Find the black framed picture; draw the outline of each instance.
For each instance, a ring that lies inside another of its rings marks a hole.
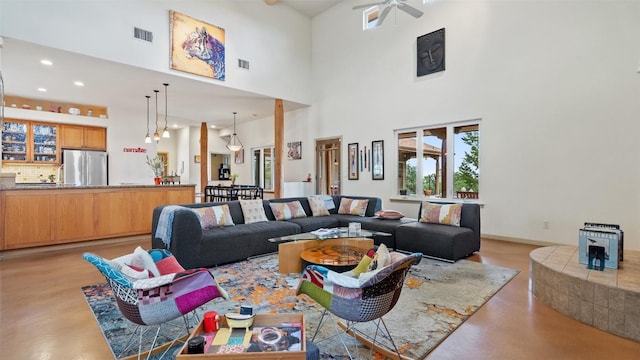
[[[358,143],[349,143],[348,146],[348,165],[349,169],[348,174],[348,180],[359,180],[359,147]]]
[[[370,160],[371,162],[372,180],[384,180],[384,145],[383,140],[378,140],[376,141],[372,141],[372,155]]]
[[[445,70],[445,29],[443,28],[421,36],[417,38],[417,76],[422,76]]]

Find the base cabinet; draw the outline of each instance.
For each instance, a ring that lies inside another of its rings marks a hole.
[[[0,230],[0,250],[8,250],[50,245],[144,234],[150,233],[153,210],[156,206],[170,204],[187,204],[195,202],[195,185],[173,185],[172,186],[102,187],[76,189],[72,188],[4,189],[0,190],[0,218],[3,224]]]

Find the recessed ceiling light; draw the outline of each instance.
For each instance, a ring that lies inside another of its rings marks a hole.
[[[216,125],[210,125],[211,128],[216,128]]]
[[[178,124],[174,124],[173,126],[174,128],[178,128]]]
[[[46,59],[42,59],[41,62],[41,64],[48,66],[51,66],[53,64],[52,61]]]
[[[43,92],[47,92],[47,90],[48,89],[44,88],[41,87],[37,89],[38,91]]]
[[[74,81],[74,85],[81,87],[85,86],[83,85],[85,84],[81,81]]]

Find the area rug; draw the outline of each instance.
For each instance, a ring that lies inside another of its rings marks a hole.
[[[389,330],[402,354],[412,359],[422,359],[514,277],[519,271],[463,260],[452,263],[423,258],[419,264],[412,267],[407,277],[398,303],[384,318]],[[210,269],[219,283],[230,293],[231,300],[216,299],[197,310],[200,315],[207,311],[214,310],[221,314],[238,311],[240,304],[251,302],[255,313],[304,312],[308,340],[314,331],[323,309],[306,295],[296,296],[295,292],[299,279],[299,274],[284,275],[277,273],[278,259],[276,254],[269,255]],[[81,288],[85,297],[114,355],[120,353],[133,329],[132,324],[122,318],[109,287],[105,283]],[[343,358],[346,354],[340,342],[335,339],[316,343],[323,358]],[[332,326],[323,326],[317,338],[322,338],[329,332],[333,330]],[[360,351],[361,357],[373,357],[368,351]]]

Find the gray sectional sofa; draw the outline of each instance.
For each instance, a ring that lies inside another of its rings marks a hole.
[[[197,208],[225,204],[229,206],[231,216],[235,225],[207,230],[203,230],[196,214],[189,209],[179,209],[174,212],[169,245],[155,236],[163,206],[154,208],[152,223],[152,248],[167,248],[185,268],[211,267],[277,251],[278,244],[270,242],[267,239],[311,231],[321,228],[346,227],[351,222],[360,222],[363,229],[388,233],[392,236],[373,236],[374,244],[385,243],[389,248],[402,251],[421,252],[425,255],[452,261],[463,258],[480,249],[480,210],[477,204],[465,203],[462,208],[461,227],[444,225],[420,223],[416,219],[406,218],[395,220],[384,220],[376,218],[374,214],[382,208],[381,198],[339,195],[332,197],[336,208],[329,210],[330,216],[313,216],[307,198],[303,197],[263,200],[263,207],[269,221],[245,224],[240,201],[201,203],[181,205],[186,208]],[[276,202],[289,202],[299,200],[307,216],[283,221],[276,221],[269,203]],[[368,200],[368,206],[364,217],[352,215],[337,214],[342,197]]]

